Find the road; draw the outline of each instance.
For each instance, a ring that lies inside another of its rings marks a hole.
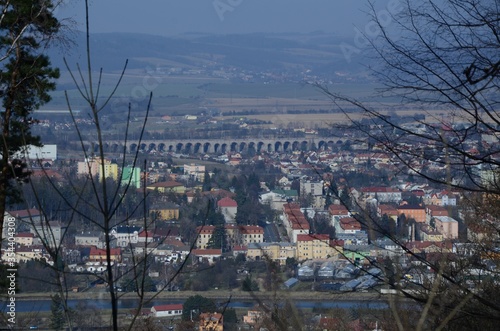
[[[264,228],[264,241],[267,242],[279,242],[281,241],[280,237],[279,232],[276,225],[273,223],[269,224],[266,224]]]

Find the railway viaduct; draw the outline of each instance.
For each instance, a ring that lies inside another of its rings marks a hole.
[[[343,141],[336,137],[316,137],[268,138],[221,139],[182,139],[177,140],[173,139],[163,140],[144,140],[139,144],[136,142],[127,142],[126,147],[123,141],[106,141],[103,145],[105,152],[118,153],[123,152],[125,146],[125,153],[134,153],[138,149],[143,152],[148,153],[152,151],[192,154],[220,154],[230,152],[244,152],[252,149],[256,152],[279,152],[306,151],[342,143]],[[89,150],[99,148],[97,143],[87,142],[86,144]]]

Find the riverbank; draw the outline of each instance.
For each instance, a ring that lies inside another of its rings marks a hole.
[[[179,300],[186,299],[195,295],[199,295],[216,300],[227,300],[227,299],[248,301],[255,300],[287,300],[295,301],[299,300],[314,301],[384,301],[388,300],[389,296],[375,292],[357,292],[335,293],[307,291],[288,291],[266,292],[249,292],[237,290],[232,291],[218,290],[202,291],[148,292],[145,296],[145,300],[160,299],[164,300],[166,299]],[[105,292],[67,292],[68,299],[73,300],[109,300],[109,293]],[[15,295],[17,300],[48,300],[54,293],[19,293]],[[135,293],[126,293],[118,292],[118,298],[122,300],[137,300],[139,296]]]

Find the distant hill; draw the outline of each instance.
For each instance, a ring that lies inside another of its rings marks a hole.
[[[140,69],[150,65],[157,66],[195,68],[211,65],[225,67],[230,66],[240,70],[259,72],[268,71],[279,72],[285,70],[310,70],[310,73],[327,77],[338,72],[356,77],[365,76],[366,69],[359,63],[366,61],[359,58],[353,58],[350,62],[346,60],[339,46],[343,42],[350,43],[334,35],[319,32],[307,34],[264,34],[218,35],[188,34],[175,37],[165,37],[139,34],[125,33],[93,34],[91,38],[91,48],[95,63],[109,71],[120,70],[125,60],[129,58],[129,69]],[[64,70],[63,55],[71,66],[84,63],[85,45],[85,35],[76,31],[70,38],[73,44],[68,50],[64,51],[56,47],[49,51],[53,64]]]

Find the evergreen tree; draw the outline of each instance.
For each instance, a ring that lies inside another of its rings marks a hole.
[[[183,307],[182,319],[186,321],[191,319],[192,316],[197,317],[200,313],[207,312],[216,312],[216,306],[215,302],[211,299],[204,297],[200,295],[196,295],[190,297],[184,302]]]
[[[212,180],[208,171],[209,170],[205,170],[204,174],[204,178],[202,187],[202,191],[210,191],[212,188]]]
[[[62,330],[64,325],[64,309],[62,300],[59,294],[58,294],[51,296],[52,303],[51,304],[51,316],[50,325],[51,329],[56,330]]]
[[[247,275],[247,276],[242,283],[242,288],[241,286],[242,291],[253,292],[259,291],[259,287],[257,282],[251,279],[251,277]]]
[[[207,248],[216,249],[221,249],[224,251],[226,250],[227,244],[226,232],[223,224],[220,224],[216,225],[213,233],[207,244]]]
[[[15,154],[23,151],[26,145],[41,145],[39,137],[31,135],[31,126],[35,122],[31,117],[34,111],[51,99],[49,92],[55,89],[54,79],[59,77],[59,70],[52,68],[48,57],[41,53],[50,39],[58,32],[60,24],[52,14],[53,6],[52,1],[48,0],[31,1],[27,0],[12,0],[7,2],[2,0],[2,18],[0,22],[0,47],[5,53],[1,54],[0,81],[0,97],[3,109],[0,115],[0,127],[2,138],[0,145],[0,210],[1,228],[7,198],[16,197],[15,180],[26,180],[29,174],[26,170],[26,165],[19,160],[13,159]]]

